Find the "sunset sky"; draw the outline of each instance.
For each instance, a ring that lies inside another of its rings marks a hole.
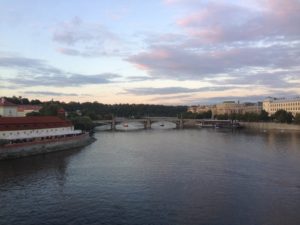
[[[213,103],[225,100],[256,101],[268,96],[280,97],[285,96],[300,96],[300,0],[245,0],[241,1],[225,0],[212,1],[180,0],[156,0],[146,1],[112,0],[108,1],[90,0],[42,0],[0,0],[0,96],[22,96],[31,99],[73,101],[95,101],[112,104],[117,103],[134,103],[187,105]]]

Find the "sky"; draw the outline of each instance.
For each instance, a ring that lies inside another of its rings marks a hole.
[[[127,0],[112,1],[87,0],[0,0],[0,96],[22,96],[30,99],[70,101],[80,102],[95,101],[108,104],[131,103],[178,105],[190,105],[216,103],[227,100],[244,101],[261,101],[267,96],[280,97],[300,96],[300,0],[220,0],[216,1],[206,0],[153,0],[149,1]]]

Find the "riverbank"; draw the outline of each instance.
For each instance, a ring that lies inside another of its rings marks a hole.
[[[287,124],[270,122],[240,122],[240,125],[247,129],[265,130],[279,130],[300,131],[300,125],[291,124]]]
[[[0,160],[24,157],[34,155],[43,154],[51,152],[60,151],[77,148],[83,147],[92,143],[96,139],[92,137],[87,133],[77,136],[61,138],[56,140],[50,140],[36,141],[32,143],[26,142],[28,143],[18,143],[9,145],[1,146],[0,151]]]

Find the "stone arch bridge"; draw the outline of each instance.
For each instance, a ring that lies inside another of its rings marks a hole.
[[[148,117],[146,118],[135,119],[125,118],[114,118],[110,120],[94,120],[93,122],[95,126],[105,125],[109,125],[111,126],[111,130],[115,130],[117,124],[136,122],[143,124],[145,129],[151,129],[151,125],[154,123],[159,122],[171,122],[175,124],[176,124],[176,128],[181,129],[185,127],[194,127],[198,126],[207,127],[212,126],[210,127],[217,126],[230,127],[233,125],[233,121],[229,120],[222,120],[200,119],[182,119],[175,117]]]

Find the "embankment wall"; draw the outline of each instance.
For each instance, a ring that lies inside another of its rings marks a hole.
[[[269,122],[240,122],[241,125],[247,129],[251,129],[268,130],[287,130],[296,131],[300,131],[300,125],[290,124],[277,123]]]
[[[85,146],[92,142],[94,139],[89,136],[89,135],[85,135],[79,138],[72,138],[68,140],[61,140],[53,141],[46,143],[40,142],[42,143],[36,143],[28,145],[24,144],[19,144],[15,146],[4,147],[0,147],[0,160],[5,159],[14,158],[18,158],[33,155],[41,154],[58,151],[66,150]]]

